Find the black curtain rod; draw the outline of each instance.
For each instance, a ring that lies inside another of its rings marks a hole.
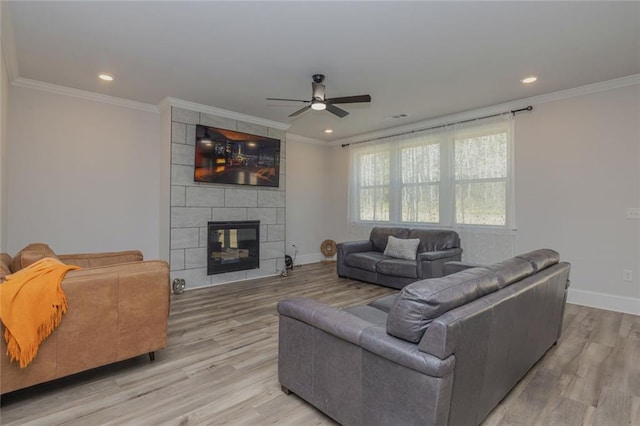
[[[517,113],[525,111],[532,111],[533,107],[531,105],[526,107],[518,109],[507,111],[502,113],[498,113],[480,117],[460,121],[451,123],[444,124],[423,129],[414,130],[396,134],[374,138],[357,142],[351,143],[342,144],[341,147],[345,148],[353,144],[357,144],[369,142],[399,136],[420,132],[437,129],[454,125],[467,123],[470,122],[500,116],[507,113],[510,113],[514,115]]]

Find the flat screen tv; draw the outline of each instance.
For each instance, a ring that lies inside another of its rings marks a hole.
[[[201,125],[196,126],[194,181],[196,182],[279,187],[280,161],[280,140]]]

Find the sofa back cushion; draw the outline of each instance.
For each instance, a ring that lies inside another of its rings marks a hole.
[[[552,265],[559,263],[559,253],[553,250],[549,249],[541,249],[533,251],[527,253],[516,256],[516,258],[525,260],[529,262],[533,268],[534,273],[546,268]]]
[[[5,282],[6,278],[6,275],[12,274],[9,268],[9,265],[11,261],[11,257],[6,253],[0,253],[0,283]]]
[[[417,251],[419,253],[439,251],[454,248],[460,248],[460,240],[458,235],[455,231],[445,230],[435,230],[415,229],[411,229],[407,238],[417,238],[421,240]]]
[[[387,321],[387,333],[391,335],[410,342],[418,343],[431,322],[442,314],[494,291],[499,288],[499,281],[496,275],[486,268],[482,267],[467,270],[445,277],[418,281],[404,287],[399,294],[389,313]]]
[[[409,233],[410,229],[405,228],[377,227],[374,227],[371,231],[370,236],[370,240],[373,245],[375,251],[384,252],[388,241],[388,237],[391,236],[404,239],[408,238]]]
[[[500,288],[503,288],[518,281],[536,273],[546,268],[559,262],[559,253],[553,250],[547,249],[541,249],[519,255],[487,267],[496,274],[500,283]]]
[[[486,267],[495,273],[499,281],[499,288],[503,288],[513,283],[534,274],[534,270],[531,264],[527,260],[518,258],[511,258]]]
[[[9,266],[12,273],[14,273],[46,257],[55,258],[53,259],[59,260],[55,253],[53,251],[47,244],[41,243],[32,243],[25,247],[14,256]]]

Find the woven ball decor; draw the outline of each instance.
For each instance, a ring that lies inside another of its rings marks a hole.
[[[329,257],[329,258],[333,257],[336,253],[337,249],[335,241],[331,240],[326,240],[322,242],[321,247],[321,252],[325,257]]]

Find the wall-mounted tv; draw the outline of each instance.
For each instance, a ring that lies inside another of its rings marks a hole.
[[[196,126],[194,181],[199,182],[276,187],[279,187],[280,161],[280,140],[201,125]]]

